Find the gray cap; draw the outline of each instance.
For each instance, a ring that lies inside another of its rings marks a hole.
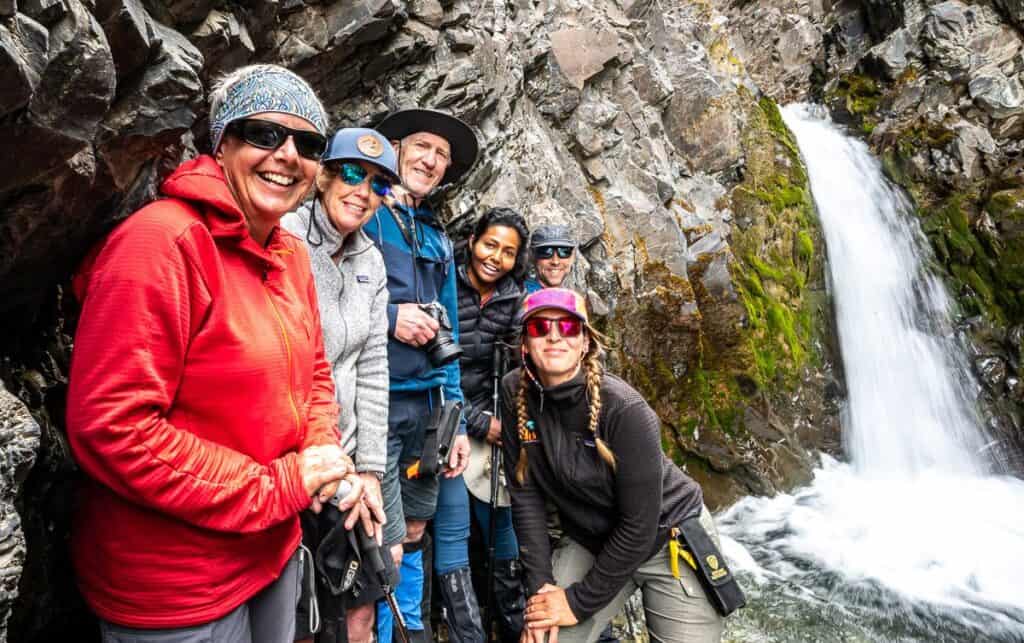
[[[565,225],[554,224],[541,226],[535,229],[532,234],[530,240],[530,248],[533,249],[552,246],[576,248],[577,244],[569,226]]]

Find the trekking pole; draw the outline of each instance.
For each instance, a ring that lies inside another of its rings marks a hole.
[[[361,563],[368,563],[371,571],[376,577],[383,591],[385,600],[392,614],[401,643],[410,643],[410,635],[401,612],[394,595],[394,590],[391,586],[389,575],[384,560],[382,552],[382,546],[378,545],[372,534],[368,534],[360,519],[354,527],[355,540],[360,556]],[[331,501],[335,503],[349,494],[352,486],[346,481],[342,481],[336,494]],[[347,520],[350,513],[355,508],[351,508],[341,514],[340,523],[342,524]]]
[[[410,635],[394,595],[394,590],[391,586],[389,576],[383,558],[381,547],[372,536],[368,534],[360,520],[355,527],[356,537],[363,559],[369,563],[370,569],[376,576],[383,590],[387,604],[391,612],[402,643],[410,643]]]
[[[495,581],[497,512],[499,489],[499,473],[501,462],[501,453],[497,442],[491,444],[490,497],[490,508],[488,524],[488,562],[487,595],[484,626],[488,641],[493,628],[495,595],[494,586]],[[501,422],[500,405],[500,383],[503,373],[503,347],[500,339],[496,339],[494,346],[492,369],[493,378],[492,399],[492,417]]]

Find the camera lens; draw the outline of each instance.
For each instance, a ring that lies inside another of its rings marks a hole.
[[[459,358],[462,354],[463,350],[454,340],[450,332],[442,328],[438,332],[433,339],[424,346],[430,360],[435,367],[441,367]]]

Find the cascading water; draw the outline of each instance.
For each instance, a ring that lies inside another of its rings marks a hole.
[[[745,499],[719,517],[722,532],[727,536],[726,554],[743,570],[761,611],[743,637],[776,640],[1024,640],[1024,481],[994,474],[985,453],[986,440],[973,403],[974,383],[952,325],[949,298],[941,282],[927,269],[928,247],[904,196],[884,179],[881,168],[863,143],[844,136],[818,108],[798,104],[782,111],[801,149],[825,234],[849,401],[843,420],[849,464],[826,459],[811,485],[790,495]],[[788,627],[770,615],[781,610],[792,612]]]

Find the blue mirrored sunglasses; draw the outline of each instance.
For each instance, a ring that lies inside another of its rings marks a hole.
[[[553,257],[556,251],[560,259],[568,259],[572,254],[574,250],[574,247],[552,246],[546,246],[544,247],[536,248],[534,252],[537,259],[549,259]]]
[[[368,176],[369,172],[359,164],[350,162],[344,162],[342,163],[331,163],[326,166],[328,170],[339,177],[344,183],[350,186],[357,186],[364,182]],[[392,187],[392,182],[388,177],[378,174],[374,174],[370,180],[370,188],[377,195],[383,197],[389,194]]]

